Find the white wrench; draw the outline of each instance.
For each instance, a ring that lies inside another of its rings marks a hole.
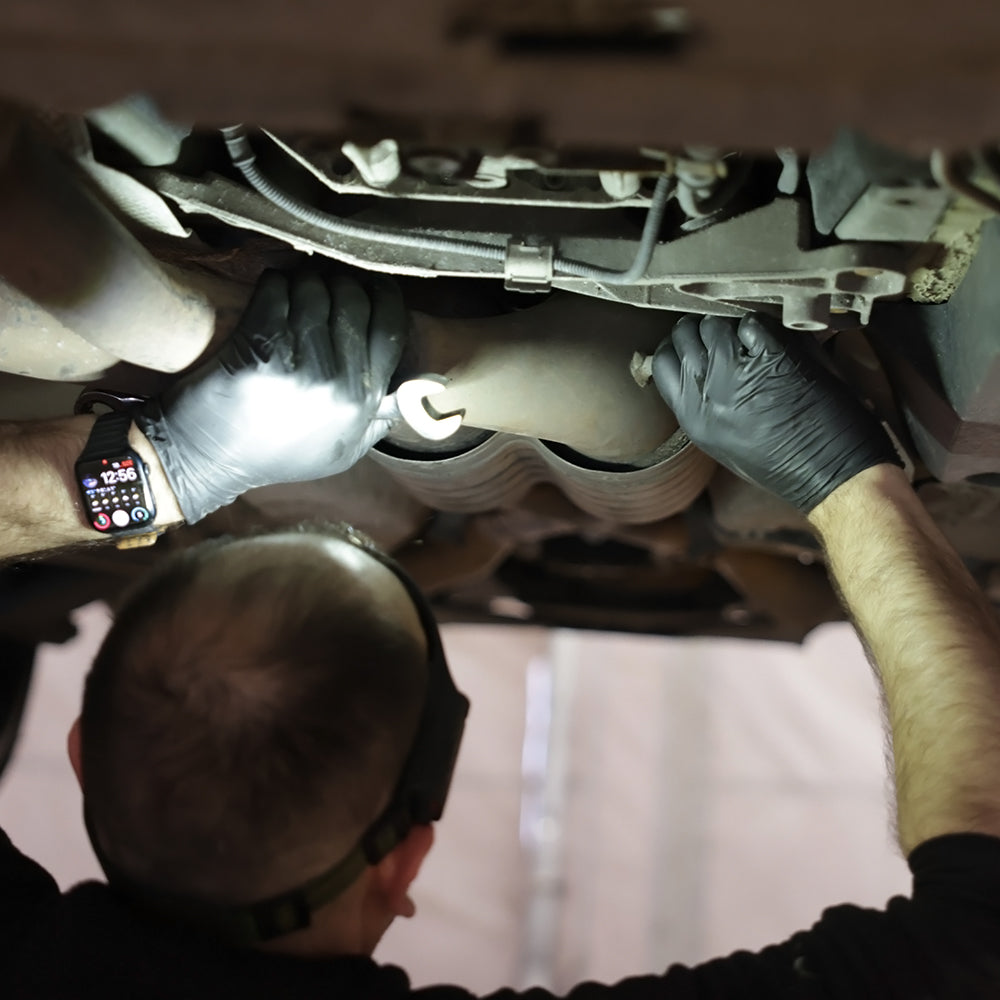
[[[426,375],[404,381],[395,392],[386,396],[378,408],[377,418],[401,419],[415,432],[427,440],[444,440],[456,432],[462,424],[463,413],[455,413],[440,417],[434,416],[426,406],[427,398],[443,391],[446,386],[438,376]]]

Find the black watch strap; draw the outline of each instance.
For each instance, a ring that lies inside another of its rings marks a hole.
[[[102,414],[96,418],[83,450],[77,459],[76,468],[85,513],[94,528],[114,538],[118,548],[132,548],[152,544],[165,528],[154,526],[156,507],[148,477],[148,468],[140,455],[129,444],[129,434],[133,420],[132,412],[119,410]],[[95,492],[99,477],[105,474],[98,469],[86,469],[87,463],[113,462],[112,469],[118,469],[118,459],[124,459],[124,466],[135,465],[136,471],[132,478],[137,482],[122,495],[107,491]],[[145,523],[128,524],[129,514],[134,522],[138,520],[137,513],[142,514]],[[125,525],[117,521],[125,511]]]
[[[78,457],[78,461],[88,461],[131,449],[128,438],[133,416],[127,412],[108,412],[97,417],[83,451]]]

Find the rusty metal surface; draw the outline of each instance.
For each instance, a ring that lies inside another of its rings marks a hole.
[[[548,482],[558,486],[577,507],[591,515],[624,524],[652,523],[685,509],[701,493],[716,467],[714,461],[692,445],[680,431],[668,441],[662,460],[645,468],[617,471],[590,468],[567,459],[536,439],[497,434],[463,454],[442,458],[391,455],[376,449],[370,455],[417,499],[440,511],[469,513],[515,506],[536,484]]]
[[[808,213],[801,200],[781,197],[772,203],[656,246],[644,279],[631,285],[606,287],[600,281],[571,283],[561,278],[554,281],[556,287],[570,287],[582,294],[614,298],[639,306],[737,316],[749,311],[766,311],[779,316],[787,328],[812,332],[867,324],[875,302],[900,296],[905,288],[910,252],[884,243],[847,243],[810,249],[802,237],[808,226]],[[622,240],[608,244],[601,263],[612,268],[625,267]],[[565,255],[578,259],[589,251],[586,240],[571,237],[560,242]]]
[[[652,352],[677,317],[569,295],[555,295],[540,305],[501,316],[477,320],[439,319],[415,313],[413,336],[419,369],[447,376],[446,388],[430,403],[439,414],[462,410],[466,425],[559,442],[596,459],[626,463],[656,450],[677,428],[677,423],[654,388],[640,389],[630,375],[629,364],[633,351]]]
[[[201,281],[161,265],[91,192],[85,178],[24,121],[0,105],[0,239],[0,366],[7,371],[52,379],[79,380],[91,377],[121,359],[153,370],[175,372],[189,365],[203,353],[216,331],[216,307]]]
[[[29,376],[35,379],[82,382],[98,376],[118,362],[118,358],[84,339],[65,326],[49,312],[0,278],[0,372]]]
[[[687,6],[691,22],[672,45],[624,45],[622,21],[636,5],[618,0],[539,0],[527,5],[493,0],[301,0],[289,10],[264,0],[176,0],[137,4],[125,1],[7,0],[0,9],[0,92],[62,108],[82,109],[145,89],[175,118],[220,124],[245,118],[278,128],[340,129],[361,114],[423,124],[432,136],[467,121],[482,130],[530,133],[549,144],[625,146],[684,141],[755,147],[778,145],[821,146],[829,141],[837,127],[848,122],[885,140],[919,148],[979,141],[996,133],[995,109],[1000,101],[1000,7],[980,0],[955,0],[944,8],[935,0],[843,0],[835,5],[807,0],[773,0],[764,6],[736,0],[704,0]],[[605,45],[573,44],[587,33],[587,17],[600,17]]]
[[[945,483],[983,475],[992,483],[1000,471],[1000,337],[995,320],[1000,309],[1000,293],[996,280],[997,263],[1000,258],[1000,224],[995,219],[982,228],[980,248],[959,288],[946,304],[922,306],[907,302],[882,305],[872,329],[872,342],[898,394],[917,453],[933,476]]]
[[[654,247],[645,276],[627,284],[615,284],[562,271],[550,280],[556,288],[645,308],[739,316],[750,309],[774,313],[791,329],[813,331],[867,324],[874,302],[901,296],[913,265],[911,250],[886,243],[842,243],[813,249],[804,244],[808,210],[800,199],[783,198]],[[335,233],[296,218],[245,187],[218,176],[192,180],[163,170],[148,175],[159,191],[183,211],[212,217],[237,228],[279,238],[302,250],[383,272],[428,276],[502,277],[504,265],[455,250],[430,250],[396,242]],[[436,234],[499,248],[507,244],[510,234],[486,228],[498,220],[481,216],[481,206],[461,205],[463,230],[431,222],[436,205],[378,201],[352,219],[422,234],[432,227]],[[550,228],[568,222],[535,210],[529,226],[541,240],[557,242],[562,257],[616,271],[626,270],[636,257],[637,240],[614,233],[580,236]],[[514,207],[500,224],[526,225]]]

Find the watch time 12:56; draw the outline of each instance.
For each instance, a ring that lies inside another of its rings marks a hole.
[[[120,463],[120,467],[104,469],[100,473],[100,478],[105,485],[111,485],[117,483],[133,482],[138,480],[138,472],[132,459],[125,459]]]
[[[137,534],[148,529],[156,514],[152,493],[141,457],[134,453],[125,453],[103,458],[79,461],[76,470],[85,516],[94,529],[103,533],[116,535]]]

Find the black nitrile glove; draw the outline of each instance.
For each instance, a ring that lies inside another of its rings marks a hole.
[[[807,513],[840,485],[865,469],[881,463],[901,464],[884,428],[841,381],[805,352],[804,347],[768,318],[751,314],[738,321],[732,318],[684,316],[658,348],[653,361],[653,379],[668,406],[673,410],[681,427],[697,446],[742,477],[774,493]]]
[[[388,431],[389,420],[375,417],[403,349],[408,317],[396,285],[380,278],[366,291],[356,279],[342,274],[326,280],[313,272],[294,276],[270,271],[262,277],[232,337],[211,360],[146,405],[136,421],[155,449],[187,522],[194,522],[254,487],[326,477],[349,469]]]

